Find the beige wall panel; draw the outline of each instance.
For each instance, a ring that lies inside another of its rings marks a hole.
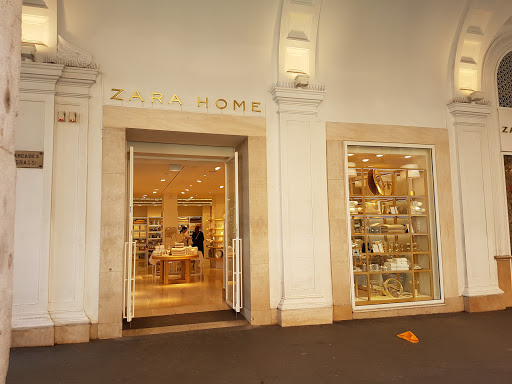
[[[109,221],[118,221],[122,220],[124,222],[126,206],[126,178],[124,174],[111,174],[107,173],[102,175],[102,191],[103,189],[102,198],[102,222]]]
[[[270,309],[270,296],[268,280],[269,278],[269,268],[268,264],[251,264],[250,268],[251,270],[251,293],[252,291],[251,300],[251,310],[265,310]]]
[[[244,236],[244,304],[250,315],[251,305],[256,309],[255,320],[258,324],[270,324],[271,316],[266,311],[270,309],[268,251],[268,237],[267,200],[265,119],[250,117],[224,116],[134,108],[104,106],[103,154],[102,219],[102,244],[98,338],[121,337],[122,281],[122,269],[125,231],[126,193],[126,169],[125,128],[135,128],[202,133],[250,136],[238,146],[240,161],[241,232]],[[224,217],[224,195],[215,195],[213,199],[213,217],[220,218]],[[185,212],[180,209],[179,215],[198,213]],[[113,165],[105,164],[108,162],[118,163]]]
[[[329,213],[331,254],[333,286],[333,299],[335,306],[351,304],[350,281],[350,265],[348,255],[349,244],[350,240],[347,231],[348,225],[345,205],[346,199],[344,159],[345,154],[343,148],[344,141],[376,143],[385,143],[435,145],[435,155],[438,199],[437,204],[439,212],[438,220],[440,227],[440,239],[443,271],[445,303],[458,298],[457,264],[455,247],[450,160],[448,131],[443,129],[366,124],[338,123],[327,122],[327,164],[329,196]],[[454,304],[427,308],[381,310],[355,314],[353,318],[361,318],[404,315],[405,313],[412,314],[458,311],[463,309],[462,299]],[[344,309],[335,310],[335,318],[339,316],[343,317]]]
[[[123,276],[123,271],[119,272],[104,272],[100,273],[100,290],[99,313],[99,323],[113,323],[117,322],[121,323],[123,284],[122,286]]]
[[[124,260],[123,261],[124,239],[125,223],[120,221],[106,221],[102,223],[101,261],[100,266],[100,272],[122,272]]]
[[[248,136],[258,136],[265,137],[265,119],[261,117],[250,117],[228,116],[164,110],[111,106],[104,106],[103,111],[103,121],[104,127],[117,128],[133,128],[158,130],[184,132],[205,133]]]
[[[121,337],[122,315],[123,266],[126,212],[126,156],[125,129],[103,128],[102,202],[101,225],[101,247],[99,288],[98,337],[102,338]]]
[[[118,161],[126,156],[126,151],[125,134],[124,129],[105,129],[103,132],[103,145],[102,158],[103,160],[102,173],[113,173],[124,174],[125,170],[125,162]]]

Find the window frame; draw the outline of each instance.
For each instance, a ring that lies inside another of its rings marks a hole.
[[[349,259],[350,277],[350,286],[351,304],[353,312],[365,312],[389,309],[431,306],[439,305],[445,303],[443,268],[443,263],[439,217],[437,178],[436,151],[435,145],[407,144],[403,143],[375,142],[343,141],[343,166],[345,178],[345,213],[347,221],[347,255]],[[351,238],[350,205],[349,200],[350,200],[348,176],[348,146],[384,147],[426,149],[430,150],[431,154],[433,193],[432,199],[434,206],[435,217],[434,217],[437,248],[440,299],[396,303],[392,303],[361,305],[356,305],[355,298],[353,263]]]

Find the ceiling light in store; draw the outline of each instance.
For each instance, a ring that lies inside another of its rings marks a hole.
[[[178,164],[169,164],[169,171],[172,172],[180,172],[182,170],[182,166]]]
[[[207,175],[206,174],[202,175],[206,177]]]
[[[412,156],[411,155],[407,155],[407,156],[404,157],[406,158],[411,158]]]
[[[158,191],[160,189],[156,188],[155,187],[155,191]]]
[[[162,183],[163,182],[167,181],[165,179],[161,179]]]
[[[351,153],[349,153],[348,156],[353,156],[353,154]]]
[[[192,185],[189,186],[192,187]]]
[[[185,191],[189,191],[189,189],[185,189]]]
[[[362,161],[364,162],[368,162],[370,160],[368,159],[363,159]]]
[[[201,180],[197,180],[197,182],[201,183],[202,181]]]
[[[220,188],[224,188],[224,186],[220,186]]]
[[[154,191],[152,192],[155,194],[158,192]]]
[[[185,192],[181,192],[181,194],[185,194]]]
[[[382,154],[378,154],[378,155],[375,156],[377,157],[383,157],[383,155]]]
[[[215,169],[216,171],[221,169],[221,167],[219,166],[217,167],[215,167]]]

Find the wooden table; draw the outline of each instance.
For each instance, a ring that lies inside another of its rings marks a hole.
[[[190,283],[190,260],[199,257],[196,255],[184,255],[180,256],[164,255],[158,256],[153,256],[153,259],[156,260],[161,261],[161,279],[163,284],[176,283]],[[169,280],[168,276],[169,274],[169,261],[182,261],[181,280]]]

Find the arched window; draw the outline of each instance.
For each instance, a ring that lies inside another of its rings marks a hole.
[[[507,53],[499,64],[497,75],[497,82],[499,102],[499,107],[505,107],[512,108],[512,52]]]

